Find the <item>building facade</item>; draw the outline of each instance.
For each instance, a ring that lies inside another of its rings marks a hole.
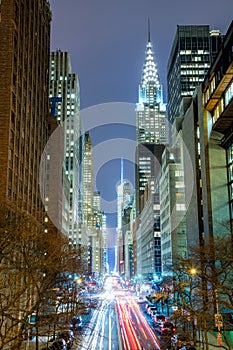
[[[93,220],[92,227],[93,225],[92,234],[92,256],[93,258],[92,271],[97,277],[103,270],[103,255],[104,251],[103,249],[104,245],[102,226],[102,219],[103,217],[101,209],[101,197],[100,192],[96,191],[95,191],[93,195]]]
[[[201,197],[203,205],[198,211],[203,213],[204,221],[201,221],[207,242],[216,237],[226,233],[226,228],[224,223],[228,223],[228,233],[232,232],[232,178],[231,174],[232,164],[231,160],[233,135],[232,133],[233,123],[233,96],[232,92],[233,80],[233,57],[232,53],[233,35],[233,24],[232,22],[225,36],[222,47],[212,65],[202,85],[202,89],[197,91],[196,99],[192,102],[197,104],[199,124],[194,126],[199,145],[199,156],[200,160],[199,165],[201,177],[201,189],[197,192]]]
[[[140,82],[139,87],[138,102],[136,106],[136,138],[137,146],[135,159],[136,167],[135,182],[136,194],[136,204],[137,214],[139,214],[142,209],[141,200],[148,179],[155,176],[155,170],[157,162],[157,157],[154,153],[154,145],[163,145],[167,144],[166,111],[166,104],[163,103],[163,93],[161,84],[160,84],[158,72],[154,57],[153,48],[150,37],[150,28],[148,34],[148,42],[147,42],[145,59],[142,70],[141,82]]]
[[[40,194],[39,173],[41,157],[47,140],[47,127],[49,112],[49,75],[48,70],[49,64],[50,30],[51,13],[48,1],[22,1],[10,0],[1,2],[0,38],[1,42],[0,61],[0,128],[1,132],[0,147],[0,195],[3,200],[7,199],[13,202],[20,208],[35,216],[43,207]]]
[[[210,152],[211,160],[210,167],[212,170],[212,174],[210,177],[210,185],[214,186],[215,190],[212,199],[212,208],[216,216],[212,226],[217,232],[220,220],[227,220],[229,217],[230,229],[232,233],[233,205],[233,162],[232,158],[233,150],[233,54],[232,50],[233,44],[233,22],[231,22],[223,42],[221,49],[215,59],[202,85],[202,91],[204,103],[204,108],[203,123],[206,128],[209,127],[208,132],[211,142]],[[224,197],[222,197],[221,186],[224,186]],[[202,136],[206,143],[208,141],[206,134]],[[216,169],[216,165],[219,166],[219,174]],[[228,209],[225,213],[225,204]],[[221,208],[219,213],[219,203]],[[207,187],[206,192],[209,192]]]
[[[162,87],[160,83],[156,64],[154,58],[153,47],[150,39],[150,35],[149,33],[146,49],[146,55],[145,60],[142,71],[141,81],[139,85],[139,90],[138,101],[136,109],[136,138],[138,143],[148,143],[152,144],[157,143],[162,144],[166,144],[167,140],[166,125],[166,106],[163,102],[163,94]]]
[[[92,142],[91,137],[88,131],[86,131],[84,137],[84,143],[83,166],[83,194],[82,198],[83,208],[83,215],[82,236],[82,240],[81,244],[85,247],[86,255],[86,263],[87,265],[86,270],[90,275],[92,272],[93,257],[92,254],[92,245],[93,211],[94,187],[94,176],[93,161],[92,146]]]
[[[0,2],[0,122],[0,199],[1,205],[8,204],[7,211],[2,212],[3,223],[7,220],[6,230],[1,229],[1,303],[2,307],[1,318],[1,331],[0,348],[19,349],[19,333],[22,337],[22,325],[26,323],[33,305],[38,305],[37,272],[33,276],[33,283],[28,273],[31,261],[29,256],[38,246],[33,239],[40,231],[39,225],[43,223],[44,211],[40,188],[40,167],[42,154],[48,138],[49,99],[49,69],[50,31],[51,15],[49,2],[45,0],[36,1],[32,0],[5,0]],[[10,235],[12,223],[15,231]],[[23,259],[23,253],[30,260]],[[14,223],[15,217],[17,221],[16,227]]]
[[[125,211],[127,207],[128,207],[132,200],[132,187],[131,183],[126,180],[122,178],[117,188],[117,243],[115,257],[116,260],[115,265],[115,270],[121,274],[124,275],[125,271],[125,231],[126,229],[125,224],[127,227],[128,223],[127,220],[125,216]]]
[[[183,141],[187,148],[187,152],[183,154],[183,163],[185,187],[187,247],[205,247],[205,245],[218,244],[218,238],[232,233],[232,178],[231,174],[232,166],[232,145],[233,111],[232,107],[233,95],[233,57],[232,53],[233,35],[233,26],[232,22],[224,38],[222,46],[205,78],[203,83],[196,88],[192,98],[186,101],[181,122],[177,127],[178,132],[182,134]]]
[[[81,216],[79,202],[80,204],[81,188],[81,174],[80,165],[81,161],[79,157],[81,153],[80,148],[81,129],[80,116],[80,107],[79,84],[77,74],[72,73],[71,61],[69,53],[58,50],[55,52],[51,52],[50,57],[50,99],[55,97],[59,99],[56,106],[56,118],[60,126],[61,126],[64,138],[63,143],[63,162],[62,167],[64,170],[62,181],[64,195],[63,208],[63,220],[62,227],[65,232],[74,246],[80,245],[81,235]],[[69,189],[67,194],[66,188],[67,180],[69,183]]]
[[[141,81],[139,85],[139,91],[138,102],[136,108],[136,137],[137,145],[135,159],[136,166],[135,181],[136,215],[139,217],[134,226],[133,238],[135,236],[134,249],[136,256],[135,272],[140,276],[151,279],[153,275],[161,276],[160,222],[159,218],[158,197],[154,187],[155,182],[159,179],[161,172],[161,158],[164,148],[167,143],[167,134],[166,105],[163,101],[163,91],[159,79],[157,67],[154,58],[153,48],[150,38],[150,29],[148,35],[148,40],[146,48],[146,56],[142,71]]]
[[[175,260],[179,258],[185,258],[187,255],[186,222],[185,217],[186,212],[185,199],[185,192],[184,177],[183,164],[177,160],[172,150],[165,148],[162,158],[162,173],[159,181],[160,195],[160,216],[161,238],[161,256],[162,276],[172,276],[172,267]]]
[[[176,33],[170,54],[167,67],[168,106],[168,120],[170,124],[173,124],[175,118],[179,117],[182,98],[185,97],[192,96],[196,86],[197,86],[203,81],[214,58],[217,53],[222,41],[222,37],[219,30],[215,30],[211,31],[209,25],[178,25]]]

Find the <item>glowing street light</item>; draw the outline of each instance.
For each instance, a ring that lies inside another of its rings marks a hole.
[[[190,269],[190,271],[191,275],[195,275],[197,273],[197,269],[193,267]]]

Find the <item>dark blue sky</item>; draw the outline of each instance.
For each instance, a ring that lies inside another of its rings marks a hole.
[[[50,0],[53,15],[52,22],[52,37],[51,46],[52,50],[59,48],[63,51],[69,51],[71,55],[73,71],[78,74],[81,88],[81,104],[82,108],[105,102],[126,102],[135,103],[137,99],[137,88],[140,80],[147,39],[147,22],[149,16],[151,25],[151,40],[153,44],[161,82],[164,86],[164,94],[166,99],[166,67],[177,24],[209,24],[212,29],[219,29],[225,33],[232,19],[233,7],[233,0],[224,0],[220,1],[214,0],[178,0],[174,1],[166,0]]]
[[[125,102],[133,104],[137,103],[138,87],[141,76],[141,71],[144,60],[148,33],[147,22],[150,17],[151,39],[158,68],[160,80],[164,88],[164,99],[166,103],[166,68],[177,25],[194,24],[209,24],[212,29],[219,29],[225,34],[232,20],[233,8],[233,0],[224,0],[220,2],[215,0],[163,0],[159,1],[155,0],[50,0],[52,13],[51,40],[51,50],[61,49],[70,52],[73,72],[78,74],[80,86],[81,104],[81,110],[104,103],[117,102]],[[97,189],[105,200],[116,200],[116,185],[120,175],[120,161],[113,156],[111,160],[103,164],[96,176]],[[129,129],[114,124],[108,127],[106,125],[97,127],[91,131],[94,147],[100,143],[113,138],[135,139],[134,129],[131,122]],[[125,177],[133,181],[134,166],[130,161],[125,169]],[[114,220],[109,224],[114,226]]]

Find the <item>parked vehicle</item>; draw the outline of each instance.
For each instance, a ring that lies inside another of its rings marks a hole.
[[[155,325],[156,331],[161,335],[171,335],[175,333],[176,329],[173,323],[169,322],[160,322],[162,323],[157,323],[157,325]]]
[[[147,312],[152,318],[153,314],[153,313],[157,313],[158,309],[157,311],[157,307],[153,306],[149,306],[151,307],[148,307]]]
[[[147,303],[145,306],[145,312],[147,312],[148,308],[152,306],[156,306],[155,305],[151,303]]]
[[[59,338],[61,338],[65,340],[67,348],[67,350],[70,350],[72,347],[74,340],[74,334],[72,330],[65,330],[60,333]]]
[[[156,327],[156,325],[161,323],[166,322],[166,316],[162,314],[155,314],[153,318],[153,323]]]
[[[151,310],[150,316],[152,317],[152,320],[157,313],[158,311],[156,308],[155,310]]]
[[[51,346],[48,347],[49,350],[68,350],[67,345],[66,347],[66,343],[64,339],[58,339],[54,341]]]
[[[171,338],[171,346],[177,348],[181,348],[186,346],[190,346],[192,345],[192,341],[190,340],[189,336],[184,333],[175,333]]]
[[[82,329],[83,325],[82,321],[82,317],[80,316],[74,316],[71,322],[70,323],[70,328],[74,330]]]
[[[140,296],[136,301],[138,302],[136,303],[143,304],[141,303],[146,303],[147,301],[144,297]]]

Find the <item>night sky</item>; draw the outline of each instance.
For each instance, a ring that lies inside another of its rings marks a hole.
[[[138,96],[138,84],[140,83],[142,66],[145,58],[145,52],[148,35],[148,18],[150,18],[151,40],[153,44],[155,59],[157,63],[160,81],[164,89],[164,101],[167,102],[166,81],[166,75],[167,63],[176,30],[177,25],[190,25],[201,24],[210,25],[210,29],[218,29],[225,34],[232,20],[233,0],[197,0],[193,1],[187,0],[84,0],[50,0],[52,15],[51,38],[51,50],[61,49],[70,52],[73,72],[78,74],[80,86],[81,110],[85,116],[87,109],[95,119],[96,105],[122,102],[132,104],[133,110]],[[95,182],[96,190],[99,190],[104,201],[116,201],[116,185],[120,177],[120,158],[125,155],[114,155],[105,160],[95,175]],[[91,134],[93,141],[94,151],[100,143],[104,144],[108,140],[122,139],[135,140],[135,122],[129,122],[130,126],[109,118],[109,125],[101,125],[101,120],[96,128],[91,127]],[[124,177],[128,179],[133,183],[134,179],[133,155],[131,161],[124,161]],[[116,223],[115,217],[111,210],[104,209],[108,216],[108,225],[114,227]]]
[[[147,39],[147,27],[148,17],[150,18],[151,36],[161,81],[164,87],[164,97],[166,101],[166,69],[171,47],[175,34],[177,25],[194,24],[209,24],[212,29],[220,29],[224,35],[233,18],[233,0],[192,0],[163,0],[159,1],[155,0],[50,0],[52,12],[51,45],[52,50],[70,51],[73,71],[78,74],[81,92],[81,109],[97,104],[107,102],[126,102],[135,103],[137,99],[137,89],[141,76],[141,71],[144,58]]]

